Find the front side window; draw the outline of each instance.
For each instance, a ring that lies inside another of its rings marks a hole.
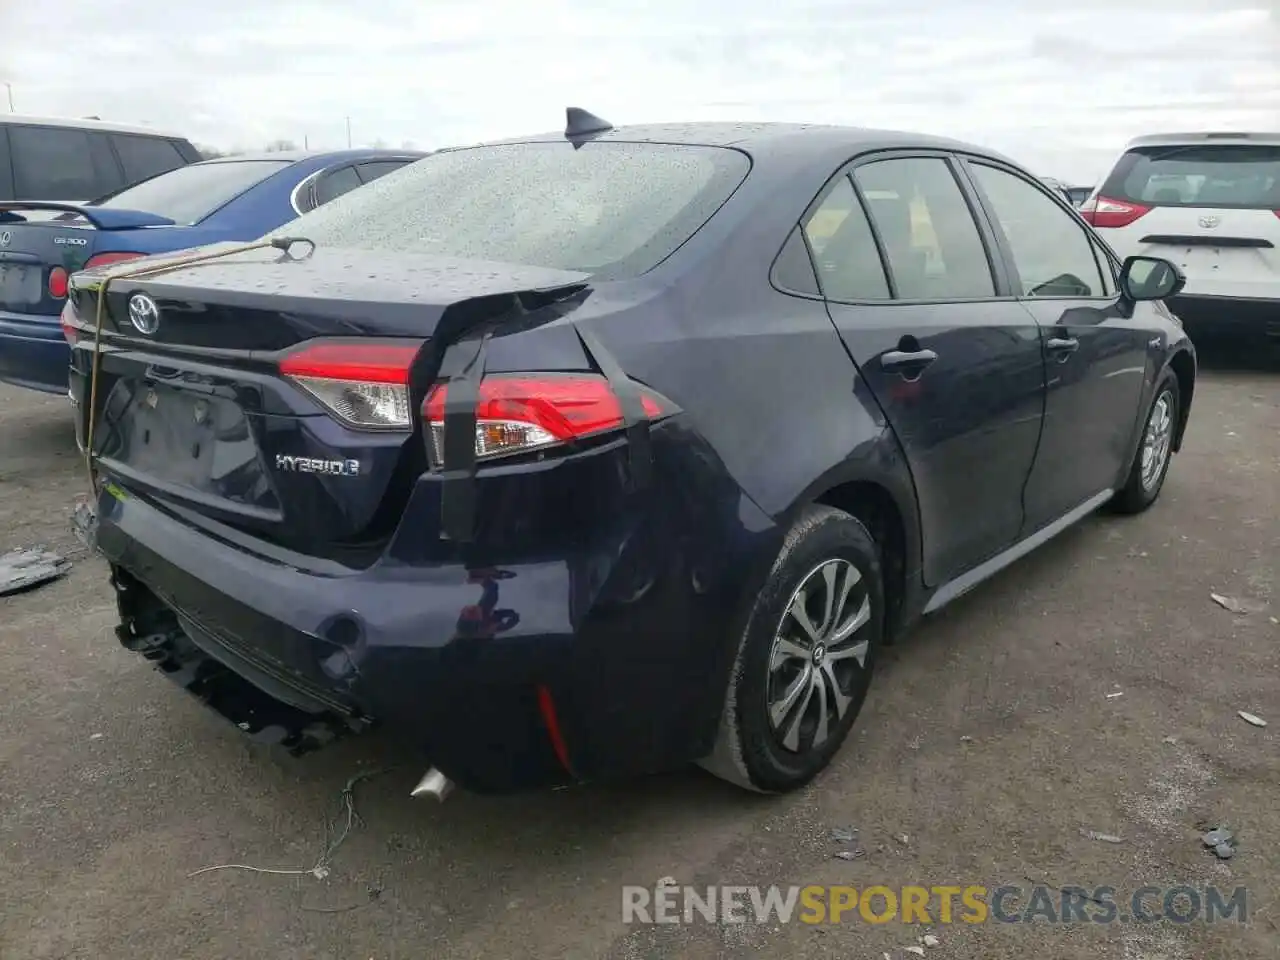
[[[638,275],[657,265],[694,234],[718,210],[748,174],[751,163],[743,153],[727,147],[600,141],[577,144],[559,141],[491,145],[438,152],[302,216],[288,227],[318,244],[524,264],[615,277]]]
[[[1009,245],[1024,297],[1086,297],[1106,295],[1108,291],[1101,273],[1091,238],[1086,229],[1044,192],[1021,177],[985,164],[971,163],[970,167],[988,201]]]
[[[919,157],[879,160],[856,167],[853,177],[865,200],[883,245],[898,299],[907,300],[977,299],[995,296],[995,287],[988,256],[975,220],[947,161],[938,158]]]

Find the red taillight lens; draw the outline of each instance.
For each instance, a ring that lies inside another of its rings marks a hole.
[[[604,376],[589,374],[493,374],[482,380],[477,403],[475,448],[477,459],[527,453],[622,428],[624,420],[619,402]],[[433,452],[437,464],[443,461],[444,412],[448,386],[440,383],[429,391],[422,412],[431,432]],[[656,393],[641,386],[641,401],[647,417],[655,419],[674,413],[673,405]]]
[[[363,342],[353,343],[330,342],[305,346],[281,360],[278,368],[337,417],[350,425],[367,429],[409,428],[413,423],[409,412],[408,387],[409,370],[421,344]]]
[[[1079,209],[1081,216],[1088,222],[1098,228],[1118,228],[1128,226],[1150,211],[1151,207],[1126,201],[1121,201],[1100,196],[1086,201]]]
[[[60,315],[60,323],[63,335],[70,345],[75,346],[79,337],[79,331],[76,324],[76,313],[72,304],[69,300],[64,306]]]
[[[145,256],[145,254],[132,252],[110,252],[95,255],[90,258],[82,269],[86,270],[114,263],[135,259]]]
[[[53,299],[65,299],[68,292],[68,273],[62,266],[55,266],[50,272],[47,285],[49,294]]]

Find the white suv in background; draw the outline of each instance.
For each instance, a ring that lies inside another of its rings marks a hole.
[[[1163,257],[1179,265],[1188,279],[1182,294],[1169,304],[1193,337],[1218,333],[1269,338],[1280,344],[1280,133],[1191,133],[1144,136],[1131,141],[1108,175],[1079,209],[1082,216],[1096,227],[1121,258],[1136,255]]]

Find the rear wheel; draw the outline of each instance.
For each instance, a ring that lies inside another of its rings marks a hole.
[[[800,787],[826,767],[845,739],[865,700],[882,635],[884,605],[881,566],[876,544],[864,525],[854,517],[830,506],[808,506],[791,529],[766,580],[752,604],[729,683],[716,748],[703,764],[710,772],[746,788],[763,792],[783,792]]]
[[[1123,514],[1134,514],[1142,512],[1152,505],[1159,496],[1168,471],[1172,456],[1172,445],[1180,414],[1180,394],[1177,376],[1171,371],[1166,371],[1158,385],[1144,427],[1141,441],[1125,485],[1112,500],[1113,510]]]

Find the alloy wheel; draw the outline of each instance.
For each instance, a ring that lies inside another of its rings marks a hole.
[[[850,709],[861,672],[865,671],[870,641],[863,638],[863,629],[872,619],[871,597],[861,572],[847,560],[833,559],[820,564],[807,574],[791,597],[777,629],[770,654],[767,706],[771,728],[784,749],[798,754],[820,747],[832,734]]]
[[[1144,433],[1141,457],[1141,481],[1144,489],[1149,492],[1154,488],[1162,474],[1170,453],[1173,425],[1174,400],[1170,390],[1165,390],[1158,397],[1153,407]]]

